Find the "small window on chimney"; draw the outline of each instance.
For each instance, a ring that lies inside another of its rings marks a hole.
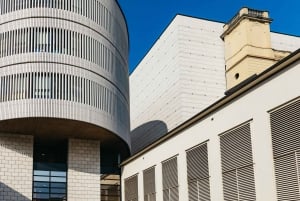
[[[239,73],[236,73],[235,75],[235,79],[238,79],[239,77]]]

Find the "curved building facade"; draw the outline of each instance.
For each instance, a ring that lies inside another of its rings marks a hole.
[[[31,136],[33,144],[50,139],[66,139],[68,152],[68,168],[72,169],[70,156],[82,142],[77,145],[72,139],[84,139],[87,147],[93,147],[95,142],[100,142],[95,147],[101,146],[108,147],[114,145],[113,151],[128,150],[129,138],[129,98],[128,75],[128,35],[126,22],[123,14],[117,2],[112,0],[0,0],[0,127],[0,131],[6,138],[13,134],[19,134],[25,137]],[[73,200],[77,199],[69,188],[69,180],[72,176],[68,170],[68,196]],[[32,153],[26,154],[34,159],[35,145]],[[1,181],[12,189],[16,189],[8,183]],[[95,158],[99,155],[95,152]],[[80,160],[80,156],[75,156]],[[95,168],[96,173],[99,168]]]
[[[128,69],[127,65],[128,45],[127,27],[122,14],[115,1],[101,1],[97,0],[83,1],[59,1],[55,0],[39,1],[25,1],[12,0],[1,2],[0,33],[0,68],[0,111],[0,120],[13,120],[27,118],[54,118],[79,121],[99,126],[118,135],[128,143],[129,118],[128,93]]]

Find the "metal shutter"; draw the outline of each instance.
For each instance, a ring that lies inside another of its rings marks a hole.
[[[138,199],[138,175],[134,175],[136,176],[133,176],[129,178],[125,179],[125,201],[137,201]]]
[[[164,189],[163,192],[163,201],[177,201],[179,200],[178,187],[174,187],[172,188]]]
[[[273,152],[275,158],[280,156],[286,153],[289,153],[300,149],[300,98],[298,100],[276,110],[270,113],[271,121],[271,127],[273,147]]]
[[[299,184],[300,178],[299,174],[300,168],[300,128],[300,100],[299,98],[294,101],[275,110],[270,112],[271,128],[273,148],[273,152],[275,164],[275,173],[277,189],[277,196],[279,201],[288,200],[300,200],[300,188],[299,190],[300,182]]]
[[[276,178],[277,192],[277,196],[279,201],[288,200],[300,200],[299,193],[299,184],[298,179],[300,179],[298,175],[299,175],[297,171],[297,164],[295,159],[296,157],[296,153],[290,153],[292,154],[285,155],[276,159],[275,160],[275,172]],[[299,153],[298,156],[299,158]]]
[[[153,201],[157,200],[155,198],[155,167],[152,167],[144,171],[143,173],[144,191],[144,201]]]
[[[162,166],[163,186],[163,200],[166,201],[177,201],[179,200],[178,191],[178,178],[177,161],[177,157],[175,157],[163,162],[162,161]]]
[[[237,175],[236,170],[224,173],[223,174],[223,182],[224,200],[226,201],[226,200],[230,201],[234,201],[238,200],[237,182]]]
[[[223,178],[224,200],[232,201],[247,200],[255,200],[255,191],[254,174],[252,156],[251,131],[250,133],[250,123],[248,122],[231,130],[224,133],[220,136],[221,152],[221,158],[222,166]]]
[[[189,197],[189,201],[205,201],[210,200],[209,178],[208,161],[207,149],[207,145],[206,143],[191,149],[186,152],[187,160],[187,171],[188,181]]]
[[[228,131],[222,135],[220,136],[221,144],[221,145],[222,168],[223,172],[231,170],[251,164],[252,164],[252,149],[251,140],[250,127],[250,123],[247,123],[243,125],[232,130]]]
[[[256,200],[255,193],[254,173],[253,165],[252,165],[237,169],[237,176],[238,192],[239,198],[238,200],[244,201],[248,200],[247,201],[253,200],[254,201]]]

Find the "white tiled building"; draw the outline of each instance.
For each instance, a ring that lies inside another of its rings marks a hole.
[[[210,104],[223,96],[225,89],[225,78],[224,47],[222,39],[219,37],[222,33],[223,29],[223,24],[206,20],[177,15],[135,70],[130,76],[131,115],[132,143],[132,151],[135,152],[148,143],[160,137],[197,113],[206,107]],[[153,124],[146,124],[152,120]]]
[[[276,57],[261,57],[262,63],[253,60],[252,64],[273,63],[269,66],[261,66],[263,69],[239,81],[239,76],[231,78],[226,66],[225,46],[230,49],[230,44],[235,45],[236,40],[231,41],[222,35],[224,24],[183,16],[176,16],[166,30],[130,76],[132,137],[132,156],[122,163],[122,195],[125,200],[150,201],[175,201],[226,200],[230,201],[249,200],[267,201],[300,200],[299,174],[300,124],[300,87],[299,83],[300,67],[300,37],[270,32],[256,40],[266,40],[271,46],[268,51],[276,53]],[[224,30],[226,34],[244,34],[239,28],[240,24],[252,26],[268,26],[269,21],[267,12],[243,8]],[[243,58],[232,58],[238,61],[232,68],[238,69],[243,60],[254,56],[251,47],[260,51],[265,49],[247,41],[240,51],[249,51]],[[236,79],[240,83],[232,88],[226,88],[226,79]]]

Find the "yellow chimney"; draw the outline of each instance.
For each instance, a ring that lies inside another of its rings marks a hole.
[[[289,54],[288,52],[281,52],[273,50],[271,46],[270,24],[272,20],[270,19],[267,11],[260,11],[247,8],[243,8],[224,26],[224,30],[221,37],[224,41],[225,45],[226,78],[228,90],[253,75],[258,74],[278,61]]]

